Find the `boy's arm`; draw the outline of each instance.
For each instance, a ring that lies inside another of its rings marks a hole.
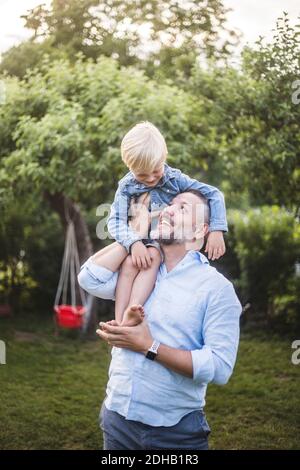
[[[226,216],[226,211],[224,197],[221,191],[214,187],[200,182],[195,179],[191,178],[187,175],[181,172],[179,178],[179,183],[180,191],[183,192],[191,189],[199,191],[204,197],[208,199],[210,210],[210,220],[209,229],[212,233],[212,231],[228,231],[228,228]]]
[[[130,201],[128,196],[124,193],[119,185],[115,195],[114,201],[111,206],[111,211],[107,223],[108,228],[110,235],[126,249],[129,254],[131,245],[135,242],[142,239],[140,235],[128,226],[128,217],[129,205]]]

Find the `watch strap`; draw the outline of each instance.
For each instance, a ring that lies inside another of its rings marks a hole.
[[[146,355],[146,358],[152,360],[154,360],[156,358],[158,351],[159,345],[160,347],[160,342],[155,340],[154,340]]]

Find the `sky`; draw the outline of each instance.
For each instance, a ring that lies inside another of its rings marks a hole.
[[[243,45],[247,43],[252,44],[257,40],[260,35],[268,38],[272,38],[272,30],[276,24],[276,20],[285,10],[289,13],[291,20],[295,23],[300,13],[300,0],[223,0],[226,7],[231,8],[233,11],[228,14],[228,25],[233,28],[237,28],[244,34],[241,43]],[[28,10],[42,3],[50,4],[51,0],[0,0],[0,53],[5,51],[10,47],[18,44],[31,35],[29,31],[24,28],[24,21],[19,17]]]

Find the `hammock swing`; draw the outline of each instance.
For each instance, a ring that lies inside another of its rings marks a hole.
[[[54,307],[56,328],[59,327],[70,329],[81,329],[84,333],[88,326],[91,314],[92,296],[88,295],[82,290],[80,286],[77,287],[81,301],[80,305],[76,304],[76,289],[77,275],[80,270],[80,265],[74,225],[74,224],[68,217],[68,224],[65,241],[65,246],[59,282],[55,298]]]

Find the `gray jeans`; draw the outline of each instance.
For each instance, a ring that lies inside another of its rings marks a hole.
[[[103,432],[104,446],[104,450],[140,450],[179,449],[208,450],[208,437],[210,430],[203,410],[193,411],[186,415],[175,425],[168,427],[161,426],[157,427],[152,426],[136,421],[126,419],[118,413],[107,409],[103,402],[100,413],[100,426]]]

